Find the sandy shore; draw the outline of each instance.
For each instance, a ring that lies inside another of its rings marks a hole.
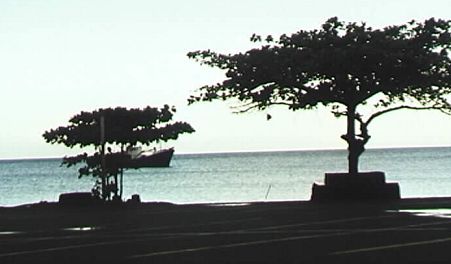
[[[63,207],[53,203],[29,205],[12,208],[0,208],[0,263],[369,263],[451,263],[451,217],[446,210],[436,210],[446,208],[451,209],[451,198],[424,198],[420,199],[406,199],[392,203],[347,203],[275,202],[244,204],[222,204],[176,205],[164,203],[145,203],[134,206]]]

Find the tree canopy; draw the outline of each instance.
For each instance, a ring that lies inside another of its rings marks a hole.
[[[238,54],[221,54],[210,50],[190,52],[189,57],[203,64],[224,70],[226,79],[220,83],[201,87],[188,101],[192,103],[203,101],[237,99],[241,102],[234,108],[238,112],[246,112],[254,109],[263,110],[275,105],[287,106],[290,110],[312,109],[322,105],[330,108],[331,112],[338,117],[347,116],[347,134],[342,136],[349,144],[349,172],[357,173],[358,156],[363,152],[364,146],[369,139],[368,126],[378,116],[398,109],[436,109],[449,114],[451,109],[446,97],[451,91],[451,61],[449,55],[451,44],[451,21],[431,18],[423,22],[412,21],[403,25],[374,29],[363,23],[346,23],[331,17],[318,30],[302,30],[291,35],[282,35],[277,39],[271,36],[263,37],[253,34],[251,41],[263,44],[259,47]],[[358,107],[363,105],[372,108],[373,112],[364,116]],[[356,121],[360,124],[360,134],[356,135],[355,126]]]
[[[103,115],[105,126],[105,143],[120,145],[135,145],[139,143],[146,145],[155,142],[173,140],[177,139],[179,134],[195,132],[194,130],[188,123],[182,122],[177,122],[165,124],[171,121],[176,110],[175,108],[166,105],[161,108],[149,107],[142,109],[135,108],[129,109],[121,107],[101,109],[91,112],[82,112],[76,115],[69,120],[70,125],[66,126],[62,126],[45,132],[43,136],[48,143],[56,143],[64,145],[71,148],[75,146],[83,147],[91,145],[100,146],[100,120]]]
[[[96,150],[93,154],[84,153],[76,156],[64,157],[62,164],[70,167],[80,163],[84,164],[79,170],[79,177],[90,175],[98,179],[92,192],[107,200],[112,192],[116,195],[118,190],[117,175],[122,172],[125,158],[124,147],[133,146],[139,144],[148,145],[154,142],[173,140],[177,139],[180,134],[196,131],[186,122],[171,122],[176,109],[165,104],[162,108],[148,107],[142,109],[136,108],[129,109],[121,107],[101,109],[90,112],[82,112],[72,117],[69,121],[69,125],[46,131],[43,135],[46,142],[53,144],[62,144],[71,148],[77,146],[81,147],[94,146]],[[113,185],[109,185],[107,178],[114,177]],[[101,131],[102,121],[104,129]],[[106,146],[109,146],[107,154]]]

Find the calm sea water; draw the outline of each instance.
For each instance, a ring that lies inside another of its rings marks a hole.
[[[143,201],[164,201],[177,203],[231,202],[289,200],[306,200],[310,198],[311,186],[314,181],[323,181],[324,172],[338,172],[347,170],[346,150],[342,150],[324,151],[260,152],[254,153],[204,154],[175,155],[169,168],[151,168],[126,171],[124,175],[124,199],[130,198],[132,194],[139,193]],[[367,150],[361,157],[360,170],[380,170],[385,172],[388,181],[400,182],[402,197],[451,196],[451,148],[410,148],[406,149],[377,149]],[[61,192],[90,191],[94,181],[90,176],[78,180],[76,168],[60,167],[60,159],[49,159],[45,160],[10,160],[0,161],[0,206],[8,206],[45,201],[57,201]]]

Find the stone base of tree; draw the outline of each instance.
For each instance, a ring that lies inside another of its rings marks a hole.
[[[400,199],[400,191],[398,183],[387,183],[385,180],[385,176],[384,172],[362,172],[357,174],[341,173],[325,173],[325,180],[324,184],[313,183],[312,190],[311,201],[349,201],[372,200],[395,200]]]
[[[72,193],[66,193],[60,194],[59,199],[59,203],[60,205],[69,206],[88,206],[97,204],[100,202],[98,198],[94,197],[91,192],[74,192]]]

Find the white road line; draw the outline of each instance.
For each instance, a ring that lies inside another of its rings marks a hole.
[[[142,258],[165,255],[176,254],[191,252],[201,251],[225,248],[258,245],[279,242],[292,241],[305,239],[318,238],[341,236],[360,233],[367,233],[397,230],[405,230],[405,228],[413,228],[421,226],[437,225],[451,222],[451,221],[441,221],[430,223],[413,224],[409,225],[393,227],[369,229],[360,229],[354,230],[352,229],[344,232],[340,232],[324,234],[295,236],[274,239],[260,240],[245,242],[201,247],[180,249],[165,251],[153,252],[131,256],[130,258]],[[362,217],[356,218],[344,219],[320,222],[315,223],[325,223],[346,222],[346,220],[353,221],[369,218],[371,217]],[[247,231],[254,230],[268,230],[289,226],[297,226],[295,225],[285,225],[283,226],[273,226],[266,228],[258,229],[249,229]],[[245,234],[247,230],[239,230],[235,231],[222,232],[224,233],[241,232]],[[412,244],[416,244],[420,242],[414,242],[410,243],[406,243],[403,245]],[[387,247],[391,247],[389,246],[383,246],[377,248]],[[437,240],[437,242],[445,242],[441,241]],[[385,216],[381,216],[382,219]]]
[[[358,221],[370,219],[373,220],[377,218],[386,218],[395,217],[395,215],[383,215],[379,216],[360,217],[350,218],[346,218],[331,220],[320,221],[314,222],[309,222],[292,224],[282,225],[270,226],[258,228],[251,228],[246,230],[265,230],[278,229],[290,227],[305,226],[314,225],[325,224],[329,224],[340,223]]]
[[[326,237],[340,235],[342,234],[324,234],[316,235],[287,237],[275,239],[260,240],[254,241],[225,244],[213,246],[206,246],[193,248],[189,248],[173,250],[153,252],[144,254],[134,255],[129,257],[130,259],[143,258],[157,256],[183,253],[192,252],[202,251],[215,249],[230,248],[236,247],[257,245],[266,244],[277,242],[282,242],[299,240],[306,239]],[[342,233],[345,234],[347,233]]]
[[[199,227],[199,226],[203,227],[215,225],[222,225],[236,223],[250,222],[259,221],[263,218],[260,217],[252,217],[254,218],[250,218],[231,220],[224,220],[207,222],[203,223],[193,224],[182,224],[174,225],[158,226],[146,228],[139,228],[124,230],[123,231],[119,230],[117,231],[121,232],[126,233],[138,232],[140,233],[148,231],[158,231],[167,229],[188,228]]]
[[[149,239],[137,239],[133,240],[127,239],[129,240],[121,240],[106,242],[101,242],[86,244],[81,244],[73,245],[58,247],[39,249],[34,250],[20,251],[5,253],[0,254],[0,258],[5,257],[33,254],[51,252],[74,249],[86,248],[100,246],[119,244],[123,243],[134,242],[146,241]]]
[[[14,252],[4,253],[0,253],[0,258],[3,257],[24,255],[59,251],[64,250],[85,248],[126,243],[146,241],[159,237],[173,238],[179,236],[209,235],[230,234],[237,234],[261,230],[279,230],[286,227],[291,227],[321,224],[326,224],[337,223],[379,218],[392,217],[390,216],[382,216],[376,217],[362,217],[322,221],[287,225],[271,226],[260,228],[253,228],[242,230],[234,230],[222,232],[204,232],[170,233],[135,235],[135,239],[123,239],[112,241],[84,244],[70,245],[66,246]],[[193,248],[178,249],[174,250],[155,252],[131,256],[131,258],[139,258],[155,256],[214,249],[258,245],[279,242],[292,241],[305,239],[329,237],[369,232],[377,232],[393,230],[403,230],[406,228],[413,228],[423,226],[428,226],[451,223],[451,220],[428,223],[414,224],[394,227],[367,229],[338,230],[330,229],[328,234],[304,235],[279,238],[236,243],[213,246],[208,246]],[[410,246],[451,241],[451,236],[450,238],[408,243],[367,248],[336,252],[332,254],[349,254],[353,252],[359,252],[406,246]]]
[[[416,246],[433,244],[447,242],[451,241],[451,237],[447,237],[447,238],[438,239],[422,241],[396,244],[382,246],[363,248],[351,250],[334,252],[329,255],[339,255],[352,254],[365,252],[378,251],[383,250],[400,248],[407,247]]]

